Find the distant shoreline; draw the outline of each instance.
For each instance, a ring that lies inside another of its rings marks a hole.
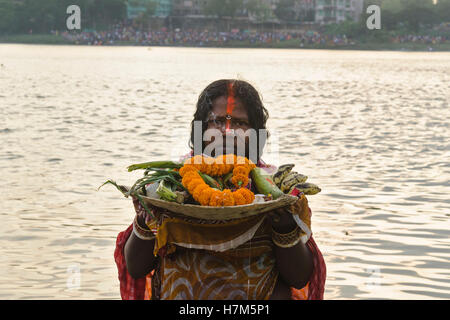
[[[450,43],[432,45],[420,43],[379,43],[375,42],[369,43],[359,43],[351,45],[336,45],[336,46],[324,44],[305,45],[301,47],[298,40],[287,40],[285,41],[268,44],[259,43],[253,44],[247,41],[231,41],[227,44],[222,46],[212,45],[145,45],[137,44],[133,41],[118,41],[113,44],[105,44],[101,46],[132,46],[155,47],[180,47],[203,48],[237,48],[286,49],[305,49],[328,50],[362,50],[385,51],[429,52],[450,52]],[[90,46],[87,44],[76,44],[58,35],[40,34],[36,35],[22,34],[23,35],[0,36],[0,44],[30,44],[57,45]],[[429,49],[431,46],[432,50]]]

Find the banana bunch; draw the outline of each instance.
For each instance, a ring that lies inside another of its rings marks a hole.
[[[317,185],[310,183],[305,183],[308,177],[304,175],[292,170],[295,165],[293,164],[284,164],[278,168],[277,172],[272,175],[272,179],[279,189],[285,193],[289,193],[295,188],[302,192],[306,195],[314,195],[320,192],[321,190]]]

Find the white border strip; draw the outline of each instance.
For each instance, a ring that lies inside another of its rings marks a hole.
[[[297,215],[293,215],[293,217],[297,224],[302,230],[302,231],[306,233],[306,234],[302,236],[302,239],[303,243],[306,243],[309,239],[310,238],[312,233],[310,229]]]

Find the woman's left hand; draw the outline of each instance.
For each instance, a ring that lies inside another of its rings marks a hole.
[[[288,207],[283,207],[285,208],[280,208],[273,211],[268,214],[269,218],[272,225],[272,227],[276,232],[281,233],[288,233],[293,230],[294,230],[297,225],[297,224],[294,219],[292,213],[290,212]]]

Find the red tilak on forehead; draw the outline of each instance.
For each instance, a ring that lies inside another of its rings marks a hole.
[[[233,83],[229,83],[228,86],[228,90],[227,107],[227,115],[231,115],[232,112],[235,106],[235,100],[233,87]]]
[[[235,106],[235,99],[233,87],[233,83],[228,83],[228,89],[227,108],[227,116],[226,127],[226,131],[228,131],[230,130],[230,126],[231,116],[233,110]]]

